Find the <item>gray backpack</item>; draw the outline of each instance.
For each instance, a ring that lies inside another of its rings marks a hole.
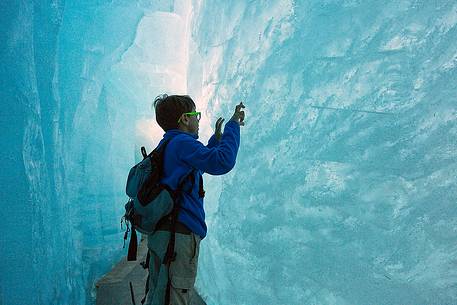
[[[141,149],[143,160],[131,168],[127,179],[126,190],[129,199],[125,206],[125,214],[122,218],[121,223],[125,223],[127,227],[124,237],[124,244],[131,226],[132,235],[131,233],[128,256],[128,260],[136,260],[136,251],[137,245],[136,230],[144,234],[152,234],[155,230],[157,223],[166,216],[176,218],[179,211],[180,203],[180,196],[185,179],[192,175],[195,170],[191,170],[189,174],[183,176],[175,192],[168,186],[159,182],[163,174],[163,160],[164,152],[170,140],[168,139],[147,156],[144,146]]]

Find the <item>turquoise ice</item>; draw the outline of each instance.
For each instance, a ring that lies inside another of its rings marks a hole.
[[[227,176],[205,176],[208,235],[202,244],[197,287],[208,304],[228,305],[337,304],[457,304],[457,3],[453,1],[363,1],[353,0],[329,1],[185,1],[108,0],[57,1],[4,1],[0,4],[1,72],[2,188],[0,254],[0,304],[94,304],[94,283],[125,254],[119,222],[125,199],[125,182],[129,168],[140,158],[139,147],[154,148],[163,133],[155,121],[150,102],[160,93],[187,93],[193,97],[202,116],[199,139],[206,143],[219,116],[229,119],[240,100],[246,105],[246,126],[241,127],[241,144],[236,166]]]

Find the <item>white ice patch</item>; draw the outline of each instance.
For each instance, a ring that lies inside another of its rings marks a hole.
[[[394,37],[383,46],[381,47],[381,51],[391,51],[400,50],[407,47],[410,47],[416,40],[414,37],[398,35]]]

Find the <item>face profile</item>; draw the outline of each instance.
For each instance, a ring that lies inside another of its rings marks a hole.
[[[191,112],[187,112],[182,114],[182,115],[178,121],[178,128],[184,131],[198,135],[199,127],[199,123],[201,116],[201,112],[197,112],[195,108],[196,107],[193,107]]]

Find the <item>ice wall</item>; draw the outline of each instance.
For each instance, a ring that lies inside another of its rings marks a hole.
[[[192,31],[196,51],[192,59],[202,61],[202,89],[209,97],[208,112],[218,115],[230,111],[235,103],[243,100],[247,107],[247,125],[242,128],[241,146],[235,169],[223,181],[222,192],[217,202],[206,202],[210,224],[208,237],[203,246],[199,284],[212,304],[457,304],[457,275],[455,267],[457,232],[456,185],[457,119],[457,6],[455,1],[235,1],[227,2],[201,1],[196,5]]]
[[[61,204],[66,198],[62,157],[63,153],[61,116],[63,115],[60,98],[56,89],[56,79],[57,35],[62,17],[62,7],[57,1],[53,7],[23,2],[3,1],[0,5],[2,31],[1,36],[2,47],[0,51],[1,65],[1,86],[0,94],[2,103],[1,118],[2,139],[1,202],[0,273],[0,304],[46,304],[50,297],[59,302],[63,303],[70,298],[79,299],[79,292],[67,290],[79,281],[72,276],[77,267],[75,257],[66,249],[72,249],[72,230],[68,222],[68,206]]]
[[[187,93],[187,72],[190,1],[7,1],[1,3],[2,46],[1,50],[2,110],[1,120],[2,136],[2,191],[1,228],[4,233],[0,239],[0,304],[94,304],[94,283],[124,255],[120,222],[126,197],[124,192],[126,175],[140,155],[139,146],[144,145],[150,150],[162,136],[163,132],[153,124],[152,100],[156,95],[166,92]]]

